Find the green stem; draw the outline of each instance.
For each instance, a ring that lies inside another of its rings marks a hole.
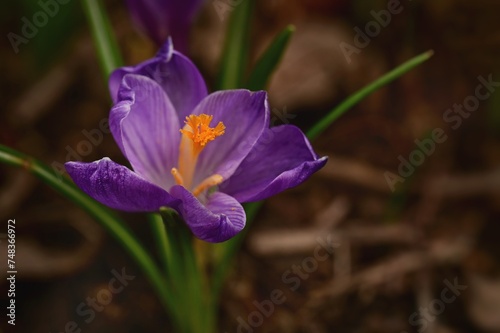
[[[164,268],[165,277],[164,282],[167,288],[172,292],[172,296],[175,300],[175,307],[170,310],[172,323],[176,331],[182,332],[186,331],[185,326],[186,322],[190,322],[186,314],[186,305],[185,298],[181,295],[185,284],[185,280],[183,276],[182,267],[184,260],[178,250],[174,247],[176,242],[171,239],[177,237],[169,231],[167,233],[167,225],[171,226],[174,222],[169,218],[169,214],[163,214],[166,210],[162,209],[162,214],[150,214],[149,219],[153,233]]]
[[[191,332],[196,333],[211,332],[207,324],[209,321],[206,315],[209,311],[207,307],[205,286],[194,250],[192,233],[174,210],[167,208],[161,208],[161,214],[166,231],[167,243],[166,249],[170,254],[167,260],[168,279],[172,290],[174,291],[178,300],[176,318],[178,322],[178,332]]]
[[[107,15],[102,5],[100,0],[83,0],[82,2],[92,33],[95,46],[97,50],[102,71],[105,78],[105,82],[107,82],[109,76],[113,70],[121,66],[123,62],[119,51],[118,44],[112,32],[110,23]]]
[[[434,52],[430,50],[413,58],[392,70],[365,87],[351,95],[343,102],[335,108],[312,128],[306,133],[307,137],[311,140],[315,139],[338,118],[365,98],[374,92],[393,81],[424,62],[431,58]]]
[[[21,168],[33,174],[42,181],[79,206],[83,209],[106,229],[125,249],[142,269],[159,295],[160,300],[168,311],[172,310],[175,306],[175,301],[166,286],[162,275],[155,263],[140,242],[135,238],[130,230],[126,227],[124,222],[107,209],[92,199],[80,190],[65,178],[57,175],[48,167],[36,160],[28,156],[6,146],[0,145],[0,161],[9,165]]]
[[[219,254],[216,267],[214,269],[212,288],[212,298],[213,306],[217,306],[218,301],[222,287],[226,277],[227,273],[231,266],[233,259],[236,255],[238,250],[243,242],[250,228],[249,229],[251,223],[255,218],[264,202],[260,201],[246,204],[244,205],[246,216],[247,224],[243,230],[239,234],[222,244],[214,244],[215,249]]]
[[[151,225],[152,232],[156,242],[162,263],[167,275],[169,274],[168,270],[172,257],[172,251],[168,240],[167,233],[164,222],[160,214],[150,214],[149,218]]]
[[[243,78],[247,63],[249,50],[249,31],[251,15],[253,11],[254,0],[243,0],[235,9],[231,16],[227,32],[223,56],[220,69],[218,86],[219,90],[232,89],[240,88],[243,82]]]

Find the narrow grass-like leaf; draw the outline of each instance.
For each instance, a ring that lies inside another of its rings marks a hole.
[[[111,29],[109,19],[102,5],[100,0],[83,0],[82,3],[84,9],[91,29],[94,42],[98,54],[101,67],[106,83],[112,71],[122,65],[122,61],[117,42]]]
[[[313,140],[317,137],[336,120],[346,112],[360,102],[365,98],[379,89],[390,83],[416,67],[431,58],[434,52],[430,50],[411,59],[387,73],[373,82],[353,94],[332,110],[320,121],[309,130],[306,134],[309,139]]]
[[[6,146],[0,145],[0,162],[13,166],[21,168],[33,174],[42,181],[79,206],[91,216],[115,238],[133,258],[148,278],[166,309],[171,312],[175,310],[176,301],[172,296],[165,283],[163,276],[155,263],[143,246],[126,226],[124,222],[116,216],[109,210],[98,203],[81,191],[72,183],[65,178],[57,175],[47,166],[31,157],[28,156]]]
[[[241,88],[248,59],[249,45],[249,36],[251,15],[253,11],[254,1],[250,0],[244,0],[238,4],[231,16],[227,32],[223,56],[218,79],[218,90],[232,89]]]
[[[409,60],[362,89],[350,96],[342,103],[331,111],[326,117],[307,132],[307,136],[311,141],[315,139],[330,125],[344,113],[372,93],[396,79],[427,60],[434,54],[432,50],[424,53]],[[263,202],[257,202],[244,205],[247,216],[247,226],[242,232],[230,240],[222,244],[215,244],[214,249],[218,254],[218,259],[215,272],[214,272],[212,285],[214,301],[218,299],[224,280],[226,277],[229,269],[237,252],[240,248],[246,234],[249,226],[257,214]]]
[[[276,68],[282,57],[290,40],[296,28],[292,25],[289,25],[273,40],[271,44],[257,62],[254,69],[251,73],[246,85],[249,90],[255,91],[264,89],[269,80],[270,77]]]

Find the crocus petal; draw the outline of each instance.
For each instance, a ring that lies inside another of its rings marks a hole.
[[[165,91],[176,110],[181,120],[188,116],[203,98],[207,96],[207,88],[202,76],[194,64],[186,57],[180,53],[174,50],[172,42],[169,38],[154,58],[146,61],[134,67],[123,67],[116,70],[111,74],[109,82],[109,87],[112,98],[116,103],[118,96],[119,87],[124,76],[129,73],[137,74],[146,76],[157,82]]]
[[[91,163],[69,162],[65,164],[66,169],[77,186],[94,199],[105,205],[115,209],[132,212],[147,212],[158,211],[160,207],[165,206],[176,208],[179,202],[167,192],[159,187],[143,179],[127,168],[112,161],[108,158],[105,158]]]
[[[110,115],[110,128],[116,141],[136,172],[145,179],[165,189],[169,188],[175,183],[170,172],[172,168],[176,166],[178,161],[180,136],[179,132],[180,124],[174,108],[168,97],[156,82],[144,76],[129,74],[123,79],[119,95],[119,101],[112,109]]]
[[[109,127],[115,141],[119,147],[125,157],[126,157],[126,152],[123,143],[122,134],[121,121],[127,116],[130,111],[130,102],[119,102],[113,106],[110,112],[109,117]]]
[[[226,128],[224,134],[208,144],[200,156],[197,167],[195,178],[197,182],[213,174],[220,174],[225,180],[229,177],[251,150],[264,130],[269,125],[269,111],[266,93],[262,91],[253,93],[247,90],[229,90],[214,93],[205,98],[197,107],[193,113],[198,114],[204,113],[213,116],[212,125],[214,126],[222,121]]]
[[[261,200],[298,185],[326,164],[327,158],[325,157],[318,159],[304,134],[296,126],[284,125],[268,129],[262,136],[251,152],[241,164],[230,179],[220,185],[219,190],[232,196],[240,202],[245,202]]]
[[[178,210],[184,220],[195,236],[202,240],[209,242],[216,243],[225,241],[233,237],[245,227],[246,217],[243,207],[232,197],[224,193],[216,192],[209,195],[207,203],[204,205],[190,192],[181,186],[175,186],[169,191],[173,196],[181,200]]]

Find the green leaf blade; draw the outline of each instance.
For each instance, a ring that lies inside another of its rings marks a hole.
[[[295,27],[293,25],[289,25],[279,34],[275,38],[267,49],[257,62],[247,82],[247,88],[252,91],[263,90],[268,82],[270,78],[283,56],[289,43],[289,42],[295,31]]]
[[[118,241],[137,263],[140,268],[142,269],[157,292],[162,303],[169,312],[175,310],[176,301],[172,296],[166,285],[162,275],[156,264],[144,247],[135,237],[131,231],[127,228],[125,223],[120,219],[111,211],[92,199],[76,187],[73,183],[57,174],[47,166],[33,158],[6,146],[0,145],[0,162],[23,169],[33,174],[42,181],[67,198],[79,206],[91,216]]]
[[[251,15],[253,13],[254,1],[243,1],[235,8],[230,19],[226,37],[223,56],[217,84],[218,90],[223,90],[241,88],[243,83],[243,79],[248,59],[249,47],[249,38]]]
[[[336,120],[347,111],[359,103],[364,99],[379,89],[395,80],[429,59],[433,56],[434,51],[430,50],[419,55],[411,59],[392,70],[358,91],[351,95],[335,108],[330,111],[324,118],[313,126],[306,134],[310,140],[314,140]]]
[[[116,39],[112,31],[110,22],[105,10],[99,0],[83,0],[82,4],[90,26],[95,46],[98,54],[102,72],[103,72],[104,77],[106,83],[112,71],[121,66],[123,63]]]

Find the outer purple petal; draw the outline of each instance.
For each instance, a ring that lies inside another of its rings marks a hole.
[[[121,101],[114,105],[111,110],[109,116],[109,127],[115,141],[119,147],[125,157],[127,157],[125,149],[123,145],[121,122],[128,114],[130,111],[130,101]]]
[[[246,222],[246,216],[243,207],[233,198],[226,194],[218,192],[212,193],[209,197],[205,206],[201,202],[182,186],[173,186],[170,192],[173,196],[181,200],[182,202],[177,209],[195,236],[208,242],[216,243],[225,241],[231,238],[241,231],[244,227]]]
[[[114,102],[117,102],[119,87],[124,76],[129,73],[137,74],[146,76],[156,81],[164,90],[167,94],[175,108],[181,120],[191,113],[196,106],[203,98],[207,96],[207,89],[203,78],[194,64],[186,57],[180,53],[174,50],[170,38],[163,46],[154,58],[146,61],[134,67],[123,67],[116,70],[110,75],[109,86],[110,92]]]
[[[123,80],[119,95],[119,101],[112,109],[110,115],[110,128],[115,139],[136,172],[145,179],[165,189],[169,188],[175,183],[170,171],[178,163],[180,136],[179,132],[180,126],[179,121],[173,106],[168,97],[157,83],[144,76],[129,74]]]
[[[200,8],[204,0],[127,0],[129,9],[135,22],[156,42],[160,44],[166,39],[169,34],[172,35],[176,43],[182,45],[181,51],[186,51],[189,34],[189,28],[196,14]]]
[[[175,209],[179,203],[178,199],[173,198],[169,193],[159,187],[148,182],[127,168],[112,161],[108,158],[105,158],[91,163],[69,162],[65,164],[66,169],[76,184],[80,188],[91,197],[109,207],[120,210],[132,212],[146,212],[157,211],[160,207],[165,206],[171,207]]]
[[[214,93],[210,95],[201,102],[195,110],[194,114],[204,113],[213,116],[212,125],[214,126],[221,120],[226,127],[225,134],[209,143],[201,154],[197,166],[195,183],[215,173],[219,174],[225,179],[229,178],[241,162],[249,153],[269,123],[269,111],[266,93],[262,91],[253,93],[247,90],[228,90]]]
[[[296,126],[284,125],[269,129],[262,135],[257,145],[241,164],[232,177],[219,186],[219,190],[234,197],[240,202],[245,202],[261,200],[298,185],[325,165],[327,161],[326,157],[318,159],[306,137]]]

